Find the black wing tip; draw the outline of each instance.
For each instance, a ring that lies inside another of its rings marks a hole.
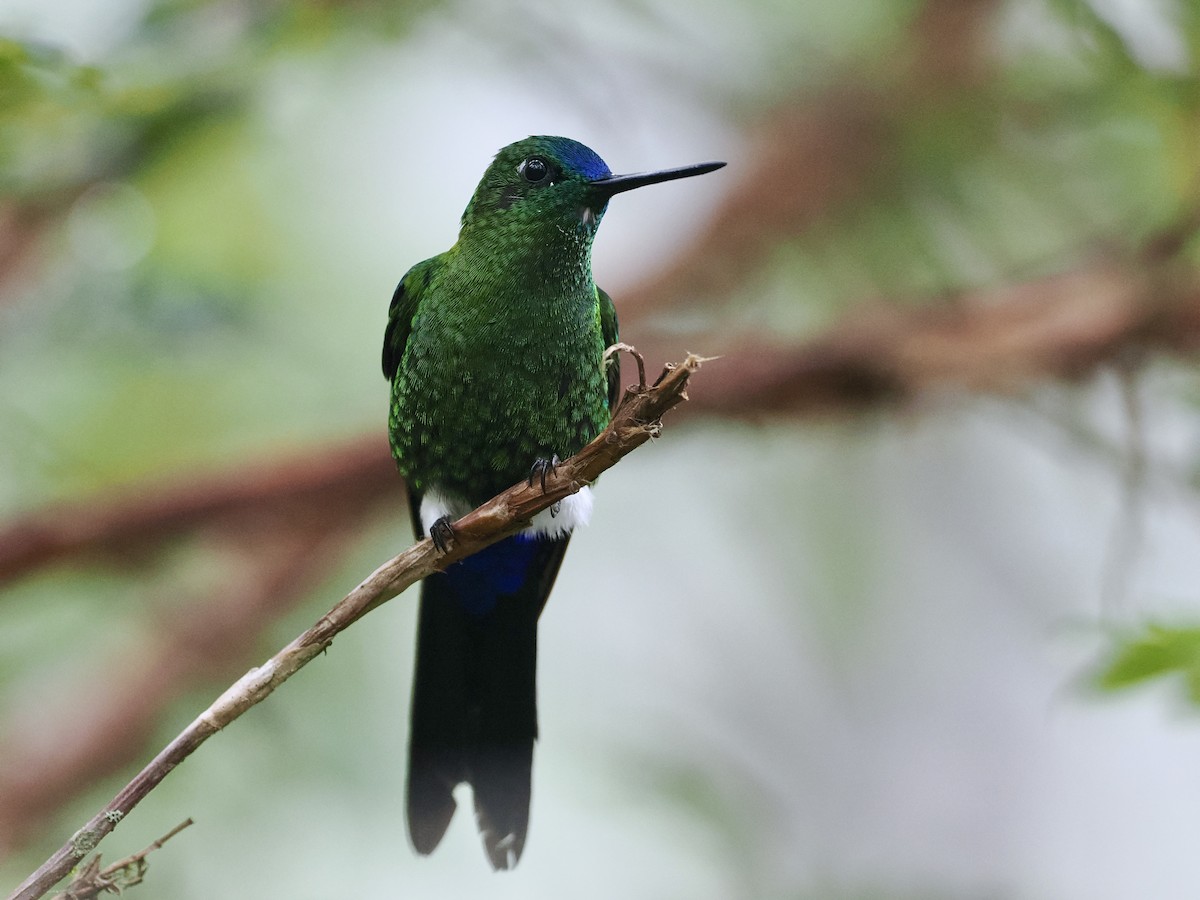
[[[410,766],[407,803],[408,834],[413,847],[420,855],[429,855],[436,849],[446,832],[457,806],[452,794],[435,774],[419,766]]]
[[[480,800],[479,791],[475,791],[477,824],[486,854],[493,869],[497,871],[507,871],[515,868],[522,854],[526,840],[528,825],[528,806],[515,812],[511,809],[501,809],[500,812],[509,814],[493,817],[491,808]],[[502,824],[501,819],[516,819]]]
[[[477,824],[487,857],[495,870],[507,870],[515,867],[523,851],[529,824],[532,774],[533,738],[509,744],[497,745],[479,749],[471,779]]]
[[[494,871],[509,871],[515,868],[521,856],[525,841],[525,834],[511,833],[499,837],[493,833],[485,831],[482,835],[486,854]]]

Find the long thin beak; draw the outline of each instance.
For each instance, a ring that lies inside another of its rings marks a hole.
[[[710,162],[652,172],[621,175],[612,175],[591,181],[591,185],[600,188],[607,197],[626,191],[652,184],[709,173],[725,166],[726,162]]]

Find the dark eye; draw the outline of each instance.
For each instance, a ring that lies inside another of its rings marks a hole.
[[[551,171],[550,164],[542,157],[534,156],[523,161],[518,170],[528,182],[532,184],[542,183],[549,178]]]

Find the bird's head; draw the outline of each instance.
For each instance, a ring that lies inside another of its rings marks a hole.
[[[646,185],[705,173],[721,167],[725,163],[715,162],[642,174],[614,176],[604,161],[587,146],[565,137],[533,136],[509,145],[500,150],[484,175],[463,216],[463,232],[483,228],[515,238],[522,235],[532,242],[557,234],[589,245],[610,198],[617,193]]]

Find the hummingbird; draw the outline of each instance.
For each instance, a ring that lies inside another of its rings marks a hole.
[[[619,340],[614,301],[592,280],[591,255],[594,238],[611,196],[634,188],[710,172],[726,164],[713,162],[640,174],[615,175],[596,153],[579,142],[559,136],[533,136],[501,148],[485,172],[462,217],[458,241],[447,251],[415,265],[403,276],[391,300],[382,353],[382,371],[391,384],[388,425],[392,453],[407,485],[414,532],[444,550],[453,537],[452,521],[524,478],[533,485],[604,430],[620,394],[619,362],[604,351]],[[588,522],[594,501],[587,486],[534,517],[526,529],[424,579],[421,590],[411,713],[406,804],[409,836],[417,853],[430,854],[441,841],[457,805],[452,792],[460,783],[470,783],[479,831],[490,863],[496,870],[512,868],[523,851],[528,827],[533,749],[537,734],[536,689],[537,623],[559,570],[573,529]]]

